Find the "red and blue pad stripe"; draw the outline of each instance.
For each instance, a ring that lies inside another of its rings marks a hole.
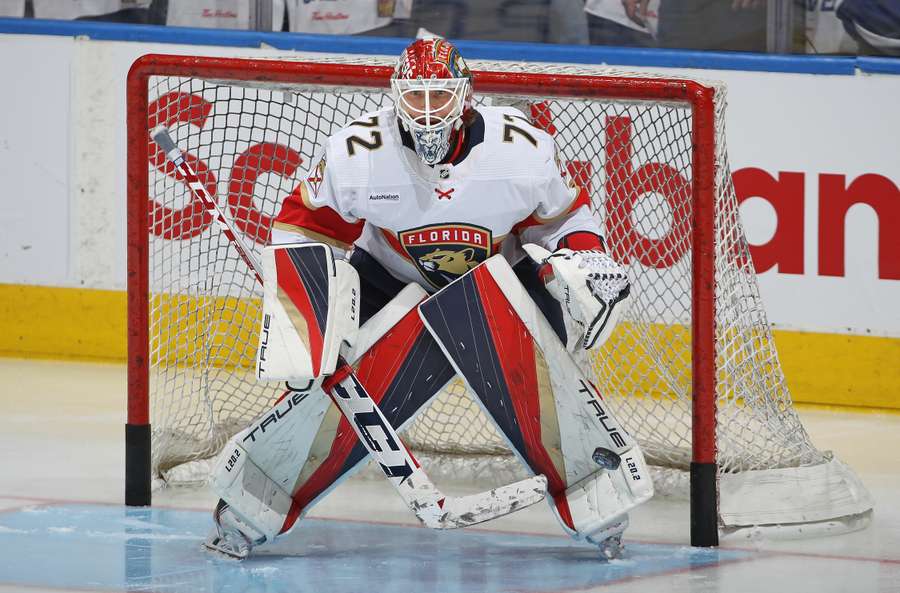
[[[280,298],[283,305],[302,340],[307,344],[312,361],[313,372],[317,377],[321,369],[324,338],[327,325],[329,305],[329,283],[335,274],[333,269],[329,269],[330,258],[325,250],[330,248],[326,246],[302,247],[279,249],[275,251],[278,290],[288,299]],[[302,318],[302,322],[298,322],[296,314]]]
[[[456,374],[438,345],[425,328],[415,308],[413,309],[354,364],[355,375],[393,427],[398,428],[409,422]],[[325,421],[319,430],[333,433],[324,437],[331,439],[331,447],[327,456],[305,482],[298,485],[293,494],[294,501],[282,531],[287,531],[300,516],[319,497],[352,473],[368,454],[345,417],[341,416],[336,428]]]
[[[565,495],[566,475],[559,424],[546,360],[526,327],[510,305],[486,266],[480,266],[448,286],[419,306],[420,314],[457,369],[516,453],[535,473],[545,475],[548,480],[548,491],[553,497],[562,520],[572,528],[572,521]]]

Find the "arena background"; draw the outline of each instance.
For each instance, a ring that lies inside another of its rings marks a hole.
[[[796,402],[900,410],[900,243],[893,231],[900,227],[900,192],[898,188],[900,65],[896,60],[875,58],[782,56],[469,41],[458,44],[466,58],[607,64],[640,72],[660,72],[726,81],[729,89],[728,148],[742,215],[758,271],[761,290],[787,379]],[[125,77],[132,62],[146,52],[241,56],[301,55],[340,48],[350,54],[396,56],[408,40],[378,37],[343,37],[113,25],[101,23],[0,19],[0,74],[8,90],[0,95],[0,221],[0,356],[124,361],[126,353],[125,244]]]

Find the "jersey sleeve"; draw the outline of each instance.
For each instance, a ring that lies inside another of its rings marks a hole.
[[[592,214],[590,198],[586,189],[578,186],[571,180],[558,159],[554,155],[544,163],[542,174],[536,188],[538,195],[537,207],[529,217],[515,225],[513,231],[517,233],[522,243],[536,243],[551,251],[565,246],[575,250],[603,248],[600,228]]]
[[[343,257],[362,233],[364,221],[355,216],[352,205],[340,192],[335,176],[340,173],[332,166],[328,167],[328,150],[324,147],[312,161],[312,165],[298,186],[285,200],[273,226],[273,242],[297,241],[320,242],[331,245],[337,257]]]

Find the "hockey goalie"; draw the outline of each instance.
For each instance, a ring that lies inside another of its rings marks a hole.
[[[305,179],[284,202],[263,259],[264,311],[257,362],[259,380],[287,382],[288,390],[275,406],[230,440],[217,462],[212,484],[220,498],[208,547],[239,558],[291,529],[317,501],[372,458],[427,528],[463,527],[506,514],[546,498],[565,532],[600,547],[603,557],[617,557],[630,510],[652,497],[653,486],[639,447],[617,420],[577,360],[603,344],[630,298],[627,272],[607,255],[585,191],[568,182],[551,138],[512,107],[473,107],[472,76],[457,49],[443,38],[416,40],[402,52],[391,81],[394,106],[361,116],[325,141]],[[432,484],[397,435],[458,375],[533,478],[461,499],[445,496]]]

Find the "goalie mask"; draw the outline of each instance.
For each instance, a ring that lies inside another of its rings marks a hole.
[[[472,79],[471,74],[458,50],[448,41],[438,38],[417,40],[405,49],[401,55],[391,79],[392,90],[396,113],[403,127],[412,137],[416,153],[428,166],[438,163],[448,155],[453,137],[474,114],[472,106]]]

